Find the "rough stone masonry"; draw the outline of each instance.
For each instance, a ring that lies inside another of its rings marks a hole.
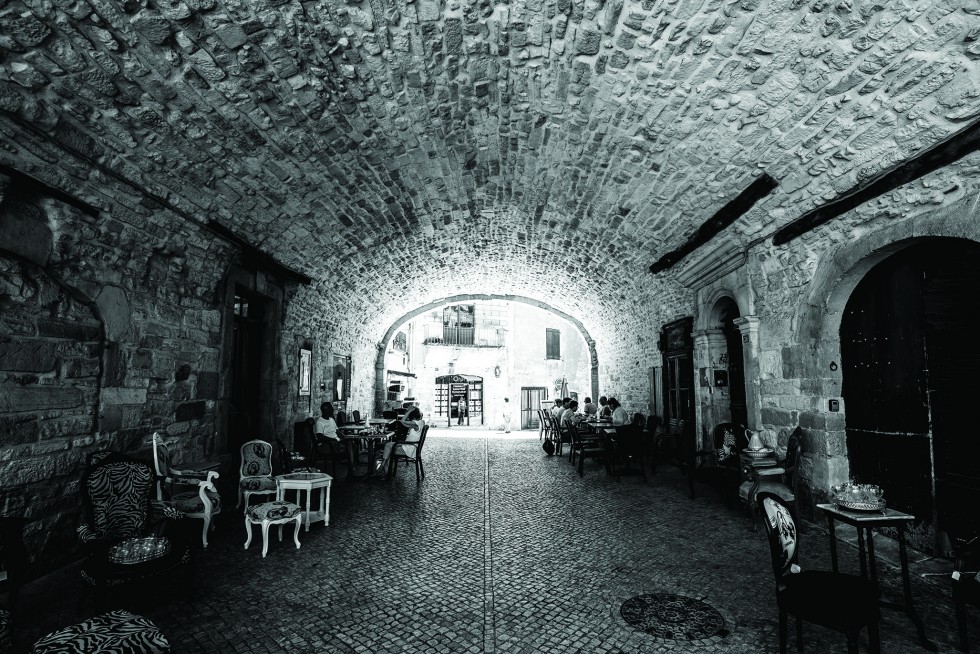
[[[825,400],[839,395],[839,380],[824,366],[839,346],[832,322],[843,300],[837,295],[879,249],[925,235],[976,238],[977,154],[882,196],[784,246],[772,247],[770,235],[790,221],[953,135],[980,117],[980,4],[975,0],[651,0],[463,1],[7,0],[0,9],[0,163],[93,208],[95,215],[4,178],[0,214],[0,421],[0,486],[10,504],[29,504],[29,539],[47,565],[69,554],[79,468],[87,452],[107,444],[135,450],[159,426],[187,456],[209,453],[226,434],[229,269],[248,264],[239,243],[215,235],[214,222],[285,267],[312,279],[298,286],[267,270],[244,273],[248,289],[280,298],[279,338],[263,388],[271,413],[268,438],[289,437],[291,424],[310,408],[294,391],[297,349],[314,350],[314,389],[321,388],[332,352],[352,356],[356,399],[369,404],[378,342],[397,317],[443,296],[493,292],[532,297],[582,321],[597,342],[600,388],[617,394],[631,410],[648,410],[650,369],[659,366],[658,333],[663,323],[690,314],[701,324],[718,294],[729,294],[753,321],[748,363],[754,366],[757,426],[780,440],[798,423],[811,430],[803,473],[813,499],[847,474],[839,414],[828,416]],[[685,238],[764,171],[780,182],[776,190],[675,270],[652,277],[646,267]]]

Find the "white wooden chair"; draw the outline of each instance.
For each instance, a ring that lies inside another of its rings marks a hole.
[[[246,509],[249,505],[249,499],[251,495],[277,495],[277,484],[272,475],[272,445],[266,441],[258,440],[251,440],[241,446],[240,478],[238,494],[238,502],[236,509],[241,507],[243,497]]]
[[[221,512],[221,499],[213,482],[220,474],[213,470],[181,470],[172,468],[169,449],[160,432],[153,432],[153,443],[154,466],[157,479],[157,500],[168,500],[173,506],[187,517],[203,520],[202,547],[208,547],[208,535],[214,516]],[[192,490],[175,492],[180,485]]]

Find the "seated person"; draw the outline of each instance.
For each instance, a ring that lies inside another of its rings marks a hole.
[[[592,399],[586,396],[584,403],[583,409],[583,413],[587,416],[596,416],[598,409],[596,405],[592,403]]]
[[[418,407],[413,407],[406,417],[388,424],[387,428],[394,432],[395,436],[393,440],[386,443],[379,469],[387,475],[391,475],[392,455],[395,454],[414,456],[415,445],[421,438],[421,433],[425,423],[422,419],[422,413]]]
[[[338,426],[334,417],[334,410],[331,403],[324,402],[320,405],[321,417],[315,420],[313,431],[318,444],[326,440],[332,440],[339,443],[341,440],[338,434]]]
[[[608,401],[605,395],[599,398],[598,417],[601,418],[606,418],[610,417],[611,413],[611,409],[608,405]]]
[[[608,399],[607,405],[611,410],[611,420],[614,425],[625,425],[630,423],[630,419],[628,414],[615,397],[613,397]]]
[[[564,411],[565,407],[562,399],[556,398],[554,401],[554,406],[550,410],[552,416],[557,419],[560,418],[560,414]]]
[[[338,426],[334,417],[334,411],[331,403],[325,402],[320,405],[321,417],[314,422],[313,429],[313,447],[317,453],[331,457],[335,457],[344,452],[343,442],[338,434]]]
[[[562,414],[560,423],[567,429],[575,430],[579,424],[583,419],[583,417],[577,413],[578,405],[577,400],[571,400],[567,409]]]

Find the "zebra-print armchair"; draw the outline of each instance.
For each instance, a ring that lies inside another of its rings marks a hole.
[[[47,634],[33,644],[32,653],[37,654],[56,652],[66,653],[123,652],[134,654],[165,654],[171,651],[166,637],[156,625],[146,617],[123,610],[116,610]],[[0,654],[7,654],[15,649],[13,631],[36,616],[16,611],[20,585],[27,579],[28,555],[23,538],[24,519],[20,517],[0,516],[0,566],[7,572],[6,585],[6,604],[0,604]],[[25,622],[18,622],[18,618],[26,618]]]
[[[120,585],[166,574],[189,561],[189,539],[186,528],[179,519],[183,516],[173,505],[153,499],[155,480],[152,468],[147,464],[114,452],[99,452],[90,456],[81,484],[83,515],[77,532],[88,551],[81,572],[83,579],[95,588],[97,601],[102,602],[104,591]],[[135,563],[130,560],[121,561],[121,548],[151,542],[156,548]]]

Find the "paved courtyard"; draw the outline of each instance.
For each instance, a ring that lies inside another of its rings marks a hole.
[[[402,467],[394,481],[337,479],[332,493],[330,526],[318,524],[299,536],[303,547],[297,551],[288,537],[272,543],[267,558],[261,559],[261,538],[245,551],[241,515],[228,506],[206,551],[198,551],[195,592],[140,609],[165,631],[175,652],[468,652],[503,653],[778,652],[773,576],[763,531],[753,532],[747,514],[724,505],[712,490],[704,487],[696,500],[688,499],[686,481],[674,467],[661,467],[648,484],[640,477],[609,478],[597,463],[587,462],[583,479],[565,459],[545,457],[535,435],[433,429],[425,449],[427,479],[417,484],[412,469]],[[625,623],[620,610],[625,600],[644,594],[676,594],[706,603],[724,620],[717,634],[692,640],[645,633]],[[19,635],[22,646],[49,631],[94,614],[90,602],[78,601],[81,583],[69,567],[25,588],[21,612],[32,621]],[[946,574],[952,565],[913,552],[914,599],[940,652],[955,652],[955,632]],[[899,612],[882,610],[882,652],[923,652],[910,622]],[[801,534],[804,567],[830,568],[827,531],[807,522]],[[808,652],[846,652],[844,636],[808,624],[803,630]],[[883,563],[884,592],[898,593],[898,570]],[[844,543],[839,550],[845,571],[856,570],[856,550]],[[980,627],[973,623],[970,634],[980,644]],[[881,558],[894,556],[883,542]],[[867,634],[862,633],[862,651],[867,651]]]

